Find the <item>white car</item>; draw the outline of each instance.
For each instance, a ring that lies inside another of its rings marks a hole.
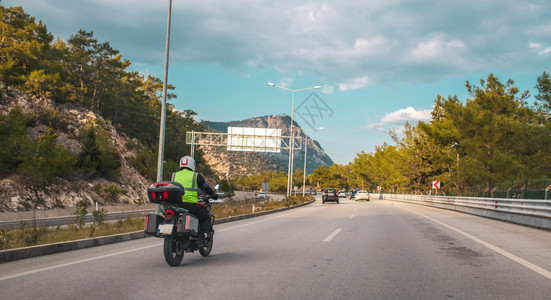
[[[257,199],[266,199],[267,197],[265,192],[258,192],[257,195]]]
[[[365,190],[360,190],[356,192],[355,197],[354,196],[355,201],[363,200],[370,201],[370,197],[369,192],[368,192]]]

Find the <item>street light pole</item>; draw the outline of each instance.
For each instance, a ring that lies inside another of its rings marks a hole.
[[[305,134],[305,151],[304,160],[303,179],[303,198],[305,195],[305,184],[306,170],[307,152],[308,137],[306,134],[308,131],[313,130],[320,130],[325,129],[322,127],[317,128],[308,130],[303,130],[303,131]]]
[[[290,140],[291,145],[290,156],[289,166],[288,173],[288,187],[287,185],[288,196],[291,196],[293,188],[293,174],[294,152],[294,133],[293,129],[294,121],[294,105],[295,91],[292,91],[292,103],[291,122],[290,132],[291,131],[290,137],[291,136]]]
[[[160,131],[159,142],[158,159],[157,176],[157,181],[162,181],[163,173],[164,150],[165,138],[166,114],[167,83],[168,79],[169,54],[170,36],[171,16],[171,12],[172,0],[169,0],[168,7],[167,30],[165,52],[165,62],[164,69],[163,90],[162,107],[161,116]],[[155,208],[156,213],[160,213],[160,206],[158,203]]]
[[[292,92],[292,102],[291,123],[291,127],[290,140],[291,148],[289,154],[288,180],[287,187],[287,197],[291,196],[291,192],[293,176],[292,172],[294,161],[293,162],[294,149],[294,135],[293,131],[294,115],[294,104],[295,92],[313,89],[318,89],[322,86],[316,86],[304,89],[294,90],[281,86],[272,83],[268,83],[268,85],[276,87]]]

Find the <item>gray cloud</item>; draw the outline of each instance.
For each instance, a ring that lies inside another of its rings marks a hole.
[[[410,1],[400,0],[319,2],[269,1],[238,0],[234,1],[213,0],[209,1],[173,1],[171,48],[171,64],[218,64],[225,68],[238,70],[246,66],[256,68],[274,68],[283,72],[308,72],[343,90],[360,88],[368,84],[388,84],[394,81],[418,82],[432,82],[447,76],[461,76],[472,73],[504,71],[515,72],[541,72],[542,61],[551,62],[551,4],[548,0],[488,1]],[[65,38],[81,29],[95,32],[97,39],[109,42],[135,64],[162,64],[163,59],[168,1],[125,0],[121,1],[101,0],[78,1],[70,0],[6,0],[1,3],[6,6],[19,5],[38,19],[43,19],[54,34]]]

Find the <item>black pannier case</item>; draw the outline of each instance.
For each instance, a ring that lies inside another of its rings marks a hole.
[[[182,203],[182,199],[185,193],[184,188],[181,184],[177,182],[167,181],[153,183],[147,190],[148,197],[150,202],[155,203],[168,202],[174,204],[178,204]]]
[[[164,218],[162,216],[155,214],[148,214],[146,217],[144,233],[150,235],[157,235],[157,231],[159,226],[163,221]]]

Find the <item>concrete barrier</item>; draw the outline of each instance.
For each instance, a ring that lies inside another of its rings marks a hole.
[[[0,251],[0,263],[10,261],[28,258],[61,252],[86,248],[90,247],[104,245],[119,242],[132,240],[151,236],[145,235],[143,230],[134,232],[100,237],[51,244],[34,246]],[[264,211],[252,214],[229,217],[215,220],[215,224],[219,224],[256,217],[283,211],[299,207],[313,203],[315,200],[309,202],[289,207]]]

